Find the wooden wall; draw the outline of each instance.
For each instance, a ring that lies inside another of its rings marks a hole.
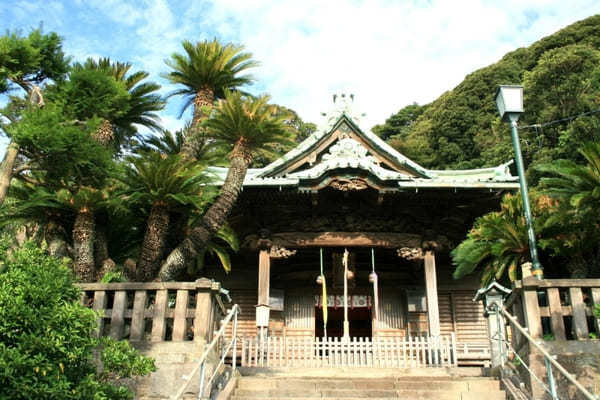
[[[389,337],[404,337],[406,334],[406,301],[404,292],[400,291],[396,288],[382,287],[380,289],[378,313],[378,319],[375,323],[375,327],[374,332],[376,336]]]
[[[298,294],[286,294],[284,308],[285,332],[286,336],[314,336],[315,312],[315,302],[313,294]]]
[[[440,313],[440,322],[442,334],[455,333],[457,342],[461,343],[465,342],[472,343],[488,343],[488,334],[487,321],[484,316],[484,312],[482,302],[472,302],[473,295],[473,291],[456,291],[454,292],[440,292],[438,296],[439,309]]]

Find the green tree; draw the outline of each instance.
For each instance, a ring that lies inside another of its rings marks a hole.
[[[405,138],[411,126],[415,123],[417,119],[425,110],[427,106],[421,106],[414,102],[413,104],[406,106],[388,118],[383,125],[375,125],[372,129],[373,133],[377,134],[382,139],[386,141],[394,136],[398,136],[399,139]]]
[[[96,313],[80,304],[81,291],[73,285],[71,272],[60,260],[45,255],[43,250],[30,243],[11,253],[7,252],[6,243],[2,241],[0,255],[0,399],[82,399],[133,399],[133,394],[126,387],[115,385],[115,379],[147,374],[155,369],[153,360],[141,356],[125,342],[118,342],[108,339],[96,339],[94,333],[97,328]],[[104,368],[101,373],[97,370],[93,355],[98,350]]]
[[[146,230],[139,258],[137,264],[136,273],[138,281],[148,281],[154,278],[158,272],[166,247],[167,236],[170,223],[170,215],[176,207],[185,206],[190,206],[195,209],[204,209],[210,198],[210,188],[207,188],[208,179],[201,165],[194,162],[182,162],[178,156],[174,155],[168,156],[154,152],[143,153],[138,157],[129,157],[129,164],[121,178],[126,188],[124,194],[128,202],[150,209],[146,225]]]
[[[43,34],[42,30],[39,28],[31,31],[27,37],[23,37],[19,31],[0,36],[0,94],[19,88],[25,91],[28,99],[32,104],[43,105],[43,98],[38,86],[49,80],[59,81],[63,79],[68,69],[69,60],[62,51],[62,39],[55,33]],[[19,145],[11,138],[0,168],[0,205],[3,203],[11,183],[19,152]]]
[[[198,252],[203,249],[212,237],[223,227],[230,212],[239,195],[248,168],[255,154],[270,153],[275,146],[289,143],[292,135],[290,127],[286,123],[286,117],[278,113],[276,109],[268,104],[269,97],[265,95],[257,98],[247,97],[238,92],[225,92],[225,99],[218,104],[212,117],[205,121],[205,127],[216,142],[222,143],[230,148],[230,166],[219,195],[204,215],[200,224],[193,229],[185,240],[170,254],[160,270],[159,277],[163,280],[171,279],[188,264],[197,257]]]
[[[181,43],[186,54],[174,53],[165,62],[173,70],[163,76],[170,82],[182,86],[169,94],[169,96],[184,96],[184,103],[181,109],[181,115],[188,108],[193,105],[193,114],[191,129],[186,137],[181,155],[185,159],[194,159],[197,152],[198,135],[202,135],[200,123],[203,119],[207,118],[216,100],[223,99],[226,90],[237,90],[242,86],[252,83],[254,79],[249,75],[242,75],[247,70],[259,64],[251,59],[251,53],[243,53],[243,46],[237,46],[231,43],[223,45],[215,39],[211,41],[203,41],[195,43],[185,40]]]

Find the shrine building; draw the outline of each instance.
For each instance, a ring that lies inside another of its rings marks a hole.
[[[459,365],[486,365],[489,360],[488,327],[481,304],[472,301],[479,284],[479,277],[474,274],[458,280],[453,279],[450,251],[465,238],[476,217],[498,208],[503,194],[518,189],[518,178],[510,174],[508,162],[497,167],[467,170],[429,170],[410,160],[360,124],[361,115],[353,108],[353,96],[339,95],[317,131],[282,157],[263,168],[249,169],[243,187],[229,222],[241,241],[241,250],[232,256],[233,270],[227,275],[219,264],[206,266],[202,274],[221,283],[242,310],[237,329],[247,337],[296,337],[311,340],[324,337],[333,338],[385,338],[452,337],[456,342]],[[224,181],[227,168],[212,168],[213,172]],[[325,325],[323,308],[327,308]]]

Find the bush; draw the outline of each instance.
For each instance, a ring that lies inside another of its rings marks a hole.
[[[95,336],[97,313],[79,304],[80,290],[74,286],[71,272],[60,260],[48,256],[31,242],[9,254],[0,251],[0,399],[133,399],[133,394],[126,387],[115,385],[115,379],[146,374],[155,370],[153,360],[141,356],[125,342],[118,342],[105,338],[98,340]],[[100,357],[104,368],[100,372],[94,354],[95,350]]]

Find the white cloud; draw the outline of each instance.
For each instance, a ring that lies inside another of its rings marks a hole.
[[[12,6],[0,4],[0,20],[9,28],[21,27],[26,32],[31,26],[31,21],[45,20],[45,31],[57,30],[65,38],[65,51],[80,60],[90,56],[109,56],[116,60],[133,62],[135,70],[142,69],[151,72],[151,79],[166,84],[159,74],[168,70],[163,61],[174,52],[181,52],[182,39],[194,41],[214,38],[243,44],[263,65],[254,72],[259,81],[249,90],[270,92],[275,102],[296,110],[304,120],[318,122],[321,113],[330,107],[332,93],[339,92],[354,93],[358,107],[368,114],[363,127],[369,128],[408,104],[430,102],[462,81],[467,74],[499,60],[506,52],[525,46],[576,21],[600,12],[600,3],[596,0],[454,0],[407,1],[387,0],[255,0],[251,1],[225,0],[178,2],[163,0],[139,0],[134,3],[117,0],[74,0],[70,1],[18,0]],[[165,127],[174,130],[182,126],[184,121],[176,118],[182,101],[174,97],[162,115]],[[172,90],[172,86],[165,85],[162,94]]]
[[[506,3],[483,1],[435,1],[424,3],[388,1],[331,1],[307,0],[300,2],[290,0],[241,2],[234,0],[218,0],[203,18],[212,21],[222,39],[241,40],[263,65],[257,72],[275,101],[297,110],[304,119],[317,120],[320,111],[328,109],[332,92],[343,90],[353,93],[367,114],[366,127],[382,121],[403,106],[413,102],[426,103],[458,84],[467,73],[496,61],[506,52],[528,44],[569,24],[600,10],[600,4],[589,2],[514,1]],[[529,21],[531,11],[535,10],[539,18]]]

